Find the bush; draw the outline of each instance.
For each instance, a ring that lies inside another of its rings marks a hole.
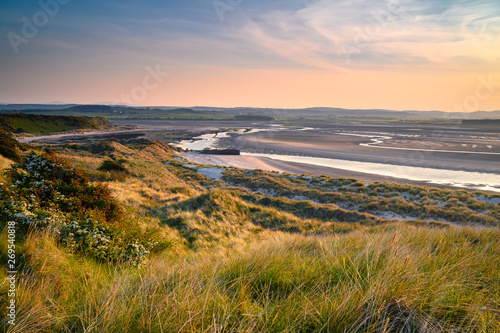
[[[98,170],[103,171],[109,171],[122,172],[126,174],[130,174],[130,172],[124,167],[118,163],[114,161],[110,160],[105,160],[98,169]]]
[[[73,251],[91,256],[98,260],[114,262],[125,261],[135,264],[139,264],[155,244],[148,242],[142,244],[125,234],[123,230],[130,230],[130,226],[126,228],[121,227],[127,224],[122,218],[122,211],[106,186],[90,184],[83,172],[72,168],[63,161],[56,158],[53,153],[46,153],[42,156],[30,152],[21,164],[15,165],[11,168],[7,182],[0,187],[0,227],[4,227],[10,221],[16,222],[18,232],[20,237],[24,237],[31,228],[48,229],[57,235],[59,241]]]
[[[65,162],[56,158],[54,154],[46,153],[43,157],[30,152],[25,158],[21,164],[12,166],[9,177],[12,183],[16,185],[20,195],[25,199],[34,198],[41,208],[53,207],[63,212],[72,214],[79,218],[92,211],[94,215],[102,216],[102,222],[112,225],[120,221],[122,213],[116,201],[111,195],[110,191],[104,186],[99,184],[95,185],[90,183],[83,172],[72,168]]]

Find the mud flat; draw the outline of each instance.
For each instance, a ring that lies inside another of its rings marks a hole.
[[[266,166],[259,167],[247,163],[246,168],[259,168],[265,170],[279,170],[291,173],[304,173],[316,175],[327,175],[339,178],[355,178],[366,181],[384,181],[405,184],[414,184],[450,188],[465,188],[493,192],[500,192],[500,154],[496,154],[494,148],[500,141],[497,133],[480,133],[447,128],[448,131],[440,131],[437,135],[429,129],[413,129],[368,127],[364,129],[358,125],[329,127],[324,126],[315,128],[308,127],[296,128],[267,128],[250,132],[220,133],[219,137],[208,135],[195,144],[201,147],[205,145],[210,147],[241,150],[243,155],[250,155],[263,161]],[[474,152],[473,142],[490,143],[493,149],[486,151],[482,148]],[[460,149],[465,142],[470,145],[463,151],[444,151],[439,148],[451,148]],[[235,165],[225,158],[221,165]],[[430,143],[434,149],[428,150]],[[402,138],[406,141],[400,146]],[[388,146],[396,149],[384,149]]]
[[[325,175],[335,178],[340,178],[357,179],[364,182],[382,182],[395,183],[404,185],[406,184],[431,187],[455,189],[458,188],[445,184],[439,184],[393,177],[361,172],[357,172],[348,170],[302,163],[282,161],[263,157],[245,155],[235,156],[214,156],[204,155],[192,152],[185,152],[178,154],[190,162],[208,165],[234,167],[245,169],[258,169],[266,171],[282,172],[296,174],[307,174],[315,176]],[[484,189],[483,192],[494,193],[499,192]]]
[[[372,142],[369,137],[350,136],[334,133],[326,133],[307,131],[300,132],[286,131],[269,133],[260,133],[233,137],[228,141],[222,141],[224,145],[246,152],[254,153],[317,157],[356,161],[439,169],[500,174],[500,154],[492,154],[479,151],[473,153],[469,151],[462,153],[457,152],[416,150],[422,146],[417,139],[412,146],[407,141],[406,146],[411,150],[399,149],[384,149],[363,144]],[[388,139],[385,146],[391,143]]]
[[[191,152],[184,152],[178,154],[188,160],[195,163],[218,166],[223,166],[240,168],[245,169],[259,169],[267,171],[286,172],[285,168],[280,168],[280,164],[268,159],[250,156],[236,155],[207,155]]]

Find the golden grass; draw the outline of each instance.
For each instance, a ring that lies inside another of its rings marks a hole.
[[[254,194],[243,187],[230,187],[219,181],[213,181],[175,163],[165,164],[173,159],[172,150],[162,144],[143,145],[112,143],[113,152],[93,154],[83,151],[61,150],[71,163],[84,169],[97,179],[100,174],[96,169],[105,158],[124,159],[131,175],[124,179],[109,179],[106,183],[123,207],[128,220],[145,235],[153,234],[162,241],[163,246],[153,252],[142,266],[101,263],[77,254],[72,254],[59,244],[51,233],[34,230],[19,244],[18,253],[23,263],[18,277],[19,295],[18,325],[8,327],[8,332],[427,332],[500,332],[500,231],[495,228],[452,227],[444,223],[379,221],[375,223],[344,222],[313,215],[323,204],[314,204],[310,216],[300,217],[299,210],[305,204],[298,200],[284,199],[290,210],[262,205],[251,198]],[[264,173],[259,180],[267,179],[270,188],[293,190],[303,181]],[[423,198],[448,196],[452,208],[470,197],[467,192],[439,193],[431,190],[423,193]],[[6,300],[6,269],[1,269],[0,304],[3,311]],[[0,252],[5,260],[7,240],[5,229],[0,236]],[[375,184],[367,190],[395,191],[391,184]],[[323,178],[306,188],[319,191],[328,185]],[[343,191],[342,198],[362,201],[360,195]],[[469,205],[484,208],[480,203],[470,201]],[[356,181],[344,180],[337,183],[352,184]],[[243,171],[233,170],[233,174],[242,175]]]
[[[10,168],[10,167],[14,162],[0,155],[0,181],[4,181],[5,180],[5,176],[4,173],[6,169]]]
[[[456,331],[465,332],[494,332],[500,329],[499,304],[500,235],[498,231],[450,228],[440,230],[399,225],[388,229],[379,229],[376,233],[358,232],[340,236],[312,236],[275,232],[262,239],[221,251],[186,252],[177,256],[156,255],[143,267],[114,268],[96,264],[86,259],[69,256],[55,245],[50,236],[33,234],[27,240],[24,254],[30,269],[18,279],[21,290],[20,311],[22,322],[9,332],[89,331],[110,332],[172,331],[179,332],[300,332],[383,332],[428,332]]]

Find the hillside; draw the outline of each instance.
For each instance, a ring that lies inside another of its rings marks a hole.
[[[21,162],[20,150],[24,150],[25,146],[21,144],[12,138],[10,133],[5,132],[1,127],[0,130],[0,155],[6,158],[16,162]]]
[[[114,125],[106,119],[102,117],[85,117],[63,116],[56,116],[38,115],[17,113],[15,114],[0,114],[0,128],[7,133],[25,134],[33,134],[38,135],[85,129],[106,129],[114,127]]]
[[[156,118],[163,119],[196,120],[204,119],[209,120],[231,119],[252,121],[251,116],[259,116],[271,117],[267,120],[277,119],[286,120],[302,120],[306,119],[320,121],[364,120],[374,120],[385,121],[392,120],[417,122],[424,120],[456,121],[463,119],[500,119],[500,111],[477,111],[469,113],[461,112],[427,111],[407,110],[403,111],[378,109],[348,109],[328,107],[316,107],[297,109],[263,108],[241,107],[232,108],[216,107],[195,107],[189,108],[167,107],[138,107],[114,105],[25,105],[7,104],[0,106],[0,113],[16,113],[21,112],[29,114],[60,115],[85,116],[90,113],[106,117],[110,119],[115,118],[147,119]],[[246,116],[251,118],[245,119],[239,119],[234,116]]]
[[[494,332],[500,330],[500,231],[500,197],[483,193],[381,183],[366,184],[353,179],[340,179],[206,166],[190,163],[176,155],[176,150],[165,143],[143,139],[102,140],[93,139],[33,147],[35,153],[27,152],[23,162],[10,171],[0,186],[0,226],[3,230],[0,246],[3,261],[7,262],[7,225],[15,221],[18,282],[18,324],[12,332],[162,332]],[[0,292],[1,326],[5,325],[7,283],[2,283]],[[0,271],[3,282],[8,274],[4,266]]]
[[[114,110],[109,106],[103,105],[75,105],[77,106],[72,106],[68,108],[62,109],[62,111],[66,112],[87,113],[110,113]]]

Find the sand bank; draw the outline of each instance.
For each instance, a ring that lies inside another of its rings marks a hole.
[[[278,167],[273,163],[269,162],[269,159],[240,155],[206,155],[195,153],[184,152],[178,154],[188,160],[192,162],[201,164],[223,166],[240,168],[245,169],[260,169],[266,171],[287,172],[283,169]]]

